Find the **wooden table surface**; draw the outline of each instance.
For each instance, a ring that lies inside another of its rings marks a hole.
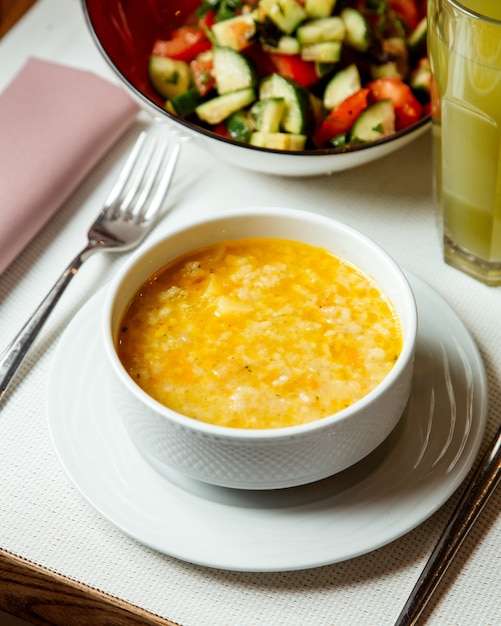
[[[35,625],[74,626],[81,624],[87,626],[176,626],[173,622],[156,616],[149,612],[118,599],[109,596],[82,584],[71,580],[9,553],[0,548],[0,608]]]
[[[37,0],[0,0],[0,37],[2,37],[24,14]]]

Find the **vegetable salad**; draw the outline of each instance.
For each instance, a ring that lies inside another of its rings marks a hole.
[[[153,43],[149,64],[149,76],[153,87],[165,101],[165,108],[172,114],[188,119],[221,135],[256,146],[281,150],[305,150],[348,146],[377,140],[413,125],[429,112],[431,77],[426,47],[426,3],[421,0],[201,0],[197,9],[184,24],[167,32]]]

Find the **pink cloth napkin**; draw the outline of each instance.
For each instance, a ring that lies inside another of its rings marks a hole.
[[[29,60],[0,96],[0,275],[52,216],[77,186],[131,124],[140,108],[124,90],[89,72],[34,58]]]

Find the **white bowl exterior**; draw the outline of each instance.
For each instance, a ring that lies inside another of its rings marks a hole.
[[[361,149],[337,153],[293,154],[256,150],[244,145],[226,143],[203,135],[198,135],[205,148],[222,160],[238,167],[261,173],[284,176],[303,177],[310,177],[338,172],[361,166],[384,157],[412,142],[429,129],[429,125],[423,125],[413,131]]]
[[[131,437],[145,458],[161,472],[168,474],[175,470],[198,480],[222,486],[249,489],[268,489],[290,487],[318,480],[343,470],[361,460],[383,442],[396,425],[405,408],[410,393],[417,326],[416,308],[411,288],[401,270],[376,244],[357,232],[328,218],[306,212],[285,209],[264,208],[235,210],[177,230],[132,257],[116,278],[109,291],[103,313],[104,342],[110,366],[110,385],[116,404]],[[123,313],[133,295],[150,275],[169,261],[188,251],[222,240],[248,237],[273,237],[298,240],[328,249],[353,263],[373,277],[392,302],[401,321],[404,339],[402,352],[392,371],[377,388],[353,406],[335,415],[304,425],[280,429],[258,430],[233,429],[206,424],[178,414],[159,404],[137,386],[123,368],[116,354],[114,340]]]
[[[183,124],[182,120],[172,119],[165,114],[160,116],[155,106],[144,98],[135,94],[138,102],[152,112],[157,122],[166,124],[168,128],[185,139],[189,138],[199,142],[202,147],[225,162],[248,170],[271,175],[301,177],[310,177],[331,174],[361,166],[384,157],[414,141],[430,129],[431,123],[425,122],[406,132],[385,138],[379,142],[336,153],[319,151],[299,154],[255,148],[246,144],[228,141],[209,135]]]

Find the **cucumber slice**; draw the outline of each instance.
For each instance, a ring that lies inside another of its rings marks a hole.
[[[216,89],[220,95],[247,88],[255,87],[256,83],[256,75],[247,58],[242,54],[230,48],[224,47],[214,47],[213,52],[213,69],[216,82]]]
[[[412,60],[415,60],[426,56],[427,52],[427,17],[423,17],[414,30],[409,36],[407,40],[407,44],[409,49],[409,54]]]
[[[283,116],[281,125],[283,129],[289,133],[298,134],[307,134],[312,130],[313,124],[313,113],[308,91],[304,88],[293,81],[278,74],[272,74],[261,81],[259,96],[260,100],[268,98],[283,98],[285,102],[285,111]]]
[[[335,148],[339,148],[344,147],[348,145],[348,138],[347,134],[340,134],[330,140],[330,145]]]
[[[321,79],[329,75],[332,75],[335,70],[336,63],[331,63],[315,62],[315,70],[317,75],[319,79]]]
[[[219,96],[205,102],[198,106],[195,111],[200,120],[212,125],[218,124],[227,118],[233,113],[251,104],[256,98],[255,90],[251,88],[247,88]]]
[[[324,107],[328,110],[335,108],[348,97],[360,89],[362,85],[359,71],[355,63],[353,63],[342,69],[334,75],[327,85],[324,94],[323,101]]]
[[[251,115],[255,121],[256,130],[268,133],[274,133],[279,132],[280,126],[285,110],[285,100],[282,98],[267,98],[256,102],[251,109]]]
[[[251,135],[255,128],[252,118],[247,111],[240,110],[231,114],[227,120],[226,125],[227,130],[230,136],[238,141],[246,143],[249,142]]]
[[[371,32],[370,27],[364,16],[357,10],[350,7],[346,7],[341,11],[340,15],[345,24],[346,30],[345,43],[356,50],[364,52],[369,48],[371,41]]]
[[[186,62],[165,57],[157,56],[151,56],[149,60],[149,77],[152,84],[157,93],[168,100],[177,96],[183,93],[190,87],[191,77],[189,66]]]
[[[193,113],[198,105],[200,105],[202,101],[200,94],[197,89],[193,87],[166,102],[166,109],[171,112],[181,117],[185,117]]]
[[[249,143],[254,146],[280,150],[303,150],[306,142],[306,136],[300,134],[278,133],[269,133],[258,131],[252,133]]]
[[[305,0],[305,4],[304,4],[306,12],[310,17],[314,18],[318,18],[327,17],[331,15],[337,0]]]
[[[432,77],[430,63],[428,57],[423,57],[411,74],[409,81],[409,85],[417,98],[421,103],[425,103],[430,100],[431,92]]]
[[[385,39],[381,42],[383,54],[386,57],[387,61],[383,63],[371,65],[371,77],[375,79],[385,76],[392,76],[397,77],[403,80],[409,74],[409,55],[406,41],[401,37],[390,37]]]
[[[353,125],[350,135],[350,143],[364,143],[378,140],[395,132],[395,114],[392,102],[388,99],[384,99],[376,102],[362,112]]]
[[[312,20],[306,22],[297,28],[297,36],[299,43],[303,46],[324,42],[341,41],[345,38],[346,29],[344,21],[340,17],[334,16],[325,18]]]
[[[374,80],[385,77],[395,77],[401,79],[403,78],[398,66],[397,62],[393,61],[388,62],[384,63],[376,65],[377,64],[371,64],[370,69],[370,74],[372,79]]]
[[[225,20],[217,22],[212,26],[212,32],[218,45],[223,47],[227,47],[239,51],[247,47],[256,33],[256,25],[252,14],[244,14]]]
[[[260,0],[258,6],[280,29],[283,33],[290,34],[295,31],[298,26],[307,18],[307,13],[301,4],[295,0]]]
[[[341,55],[342,44],[339,40],[334,42],[323,42],[301,47],[301,58],[306,61],[310,61],[318,63],[334,63],[340,61]]]
[[[287,35],[283,35],[277,42],[276,46],[271,46],[263,43],[263,48],[268,52],[288,55],[292,55],[299,54],[301,49],[300,43],[297,38]]]

